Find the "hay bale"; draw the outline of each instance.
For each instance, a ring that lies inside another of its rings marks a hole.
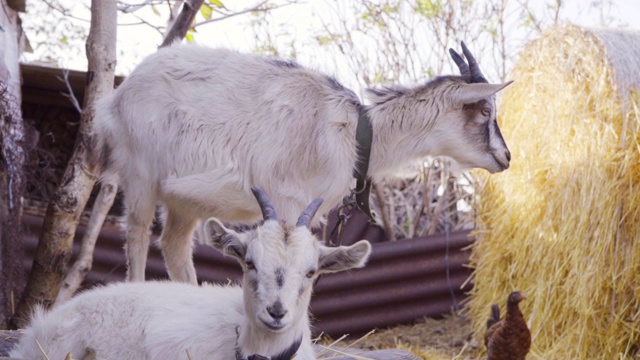
[[[472,264],[475,268],[474,288],[468,309],[477,339],[483,337],[491,303],[500,303],[503,310],[507,294],[516,289],[524,291],[529,297],[521,306],[532,332],[533,342],[530,359],[621,359],[639,356],[640,338],[640,129],[637,90],[640,86],[640,33],[605,30],[591,30],[570,26],[551,29],[524,49],[512,75],[515,83],[505,90],[501,103],[501,128],[513,154],[512,168],[504,173],[484,178],[484,185],[479,191],[477,241],[473,249]]]

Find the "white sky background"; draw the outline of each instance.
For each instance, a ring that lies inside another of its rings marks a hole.
[[[287,48],[293,41],[296,50],[295,55],[297,62],[335,76],[342,82],[356,90],[361,81],[351,74],[346,64],[347,59],[341,58],[341,54],[328,53],[326,48],[320,47],[314,36],[321,27],[321,18],[330,23],[335,17],[337,12],[346,10],[329,7],[334,2],[321,0],[307,0],[302,4],[291,5],[274,10],[269,15],[268,31],[280,47]],[[215,47],[219,46],[231,48],[246,52],[255,51],[255,35],[251,25],[254,15],[247,14],[198,27],[195,36],[195,41],[200,44]],[[147,55],[156,51],[162,38],[158,31],[146,25],[118,26],[118,57],[117,74],[126,75]],[[575,24],[592,27],[598,27],[603,23],[599,9],[595,8],[591,0],[566,0],[566,6],[561,14],[564,20]],[[611,10],[607,17],[607,23],[612,26],[630,29],[640,29],[640,0],[613,0]],[[86,57],[84,53],[84,39],[69,40],[68,48],[60,52],[55,57],[58,66],[79,70],[86,70]],[[157,25],[165,25],[168,18],[168,6],[156,6],[162,12],[157,16],[149,6],[134,13],[134,14]],[[90,19],[89,0],[61,0],[75,18]],[[51,20],[59,24],[51,33],[27,34],[32,43],[37,44],[43,41],[59,41],[60,37],[55,32],[64,27],[64,22],[57,20]],[[22,16],[25,23],[31,21],[42,22],[60,15],[49,9],[48,13],[28,13]],[[46,44],[35,48],[33,54],[24,54],[22,61],[27,62],[42,59]],[[253,1],[221,0],[225,5],[240,10],[252,6]],[[128,24],[141,22],[131,15],[119,15],[119,24]],[[525,44],[529,39],[519,39],[516,34],[525,33],[516,28],[511,30],[510,36],[517,44]],[[67,17],[66,21],[72,22],[83,27],[88,34],[89,22]],[[376,49],[375,40],[362,35],[359,40],[368,43],[374,53]],[[422,49],[415,49],[421,60],[428,62],[431,56]],[[532,0],[533,8],[541,9],[550,1]],[[499,81],[487,69],[485,64],[484,69],[490,81]],[[487,63],[481,54],[480,59],[481,65]],[[448,45],[457,49],[460,45],[453,43]],[[133,5],[141,1],[129,0]],[[469,44],[473,52],[473,44]]]

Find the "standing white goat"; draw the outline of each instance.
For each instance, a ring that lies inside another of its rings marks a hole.
[[[192,359],[241,360],[255,354],[280,360],[289,360],[297,352],[295,359],[316,359],[310,336],[308,309],[314,280],[322,273],[336,272],[363,266],[368,258],[371,248],[366,239],[347,247],[328,248],[320,244],[307,227],[322,201],[318,198],[304,210],[295,227],[277,219],[275,209],[263,192],[254,188],[254,193],[263,211],[265,222],[255,230],[240,234],[225,228],[217,219],[209,219],[204,226],[207,242],[223,253],[236,258],[243,267],[242,289],[236,286],[195,285],[173,282],[121,283],[85,292],[47,313],[38,309],[31,324],[12,353],[12,357],[28,359],[44,359],[43,351],[52,359],[63,359],[68,352],[81,357],[88,351],[95,351],[96,358],[105,360],[176,359]]]
[[[289,62],[192,45],[177,45],[161,49],[143,61],[113,94],[98,105],[94,127],[104,166],[104,177],[117,177],[124,190],[127,219],[128,280],[143,281],[149,241],[148,229],[158,200],[166,206],[167,214],[160,242],[171,279],[195,283],[191,237],[199,219],[215,217],[228,222],[251,223],[259,217],[259,209],[252,200],[250,186],[256,186],[265,190],[284,220],[292,222],[309,201],[321,195],[326,199],[319,213],[324,214],[348,194],[355,173],[362,178],[375,177],[427,156],[449,156],[463,167],[479,167],[495,173],[509,167],[510,155],[496,122],[495,94],[509,84],[488,84],[482,75],[475,60],[463,43],[463,50],[468,64],[452,49],[451,54],[463,76],[444,76],[412,88],[400,86],[368,90],[372,105],[362,106],[356,95],[332,78]],[[356,126],[372,129],[370,160],[356,139]]]

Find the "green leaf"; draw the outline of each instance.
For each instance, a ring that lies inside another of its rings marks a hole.
[[[373,83],[378,84],[382,82],[384,77],[382,70],[379,70],[375,75],[374,79],[372,81]]]
[[[383,9],[384,7],[384,12],[388,14],[391,13],[397,13],[399,9],[399,5],[397,5],[393,6],[389,4],[384,4]]]
[[[200,9],[200,11],[204,18],[207,20],[211,19],[212,14],[213,10],[210,5],[206,4],[203,4]]]
[[[417,12],[429,19],[435,18],[439,16],[443,8],[442,0],[419,0],[417,6]]]
[[[219,0],[209,0],[210,3],[218,7],[219,8],[224,8],[224,7],[223,3]]]
[[[426,71],[426,74],[428,78],[432,78],[436,77],[436,76],[435,72],[433,68],[429,67]]]
[[[161,16],[161,14],[157,8],[154,4],[151,4],[151,8],[155,15],[160,16]]]
[[[68,45],[68,39],[65,35],[60,41],[61,43],[66,45],[67,43]]]
[[[187,41],[187,42],[191,43],[195,41],[193,33],[187,33],[185,36],[185,37]]]
[[[318,41],[319,45],[325,45],[333,42],[339,39],[339,36],[337,35],[333,35],[329,36],[317,36],[316,39]]]

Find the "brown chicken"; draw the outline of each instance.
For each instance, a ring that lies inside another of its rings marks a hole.
[[[487,331],[485,337],[485,344],[487,348],[487,360],[524,360],[530,349],[531,343],[531,335],[518,304],[526,298],[522,292],[517,291],[511,293],[507,300],[507,311],[504,319],[500,319],[499,309],[498,305],[492,305],[492,315],[487,322]]]

